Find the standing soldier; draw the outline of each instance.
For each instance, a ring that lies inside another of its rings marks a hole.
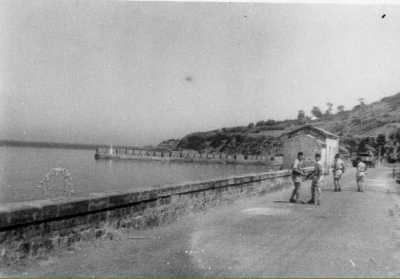
[[[303,152],[299,152],[293,164],[292,173],[292,179],[294,184],[294,188],[291,197],[289,201],[293,203],[295,203],[299,201],[299,192],[302,179],[302,176],[306,175],[305,174],[303,169],[304,163],[304,157]]]
[[[359,192],[363,192],[364,190],[364,183],[366,171],[366,165],[358,156],[357,161],[357,169],[356,173],[357,191]]]
[[[323,167],[321,161],[321,156],[318,152],[315,156],[314,169],[310,175],[308,175],[312,178],[311,191],[311,198],[308,202],[308,204],[311,204],[320,205],[320,194],[321,192],[320,185],[323,178]]]
[[[334,186],[334,191],[336,192],[340,192],[341,190],[340,180],[344,172],[345,168],[344,162],[343,161],[340,157],[340,154],[336,154],[335,157],[335,159],[333,164],[333,168]]]

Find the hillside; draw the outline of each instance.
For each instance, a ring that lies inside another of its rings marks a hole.
[[[380,101],[364,105],[358,105],[351,110],[338,113],[327,119],[315,123],[316,126],[322,127],[332,132],[342,136],[359,136],[364,137],[371,136],[375,137],[380,134],[388,135],[400,126],[400,93],[392,96],[381,99]]]
[[[192,149],[200,151],[207,151],[233,153],[256,154],[273,153],[275,147],[280,146],[279,136],[284,133],[290,130],[305,124],[311,124],[325,129],[342,137],[344,142],[354,138],[376,137],[380,134],[384,134],[387,136],[400,127],[400,93],[395,95],[381,99],[380,101],[369,104],[361,104],[356,106],[350,110],[346,110],[333,114],[325,114],[318,119],[314,120],[307,119],[301,121],[296,119],[280,121],[269,120],[265,121],[260,121],[255,124],[251,123],[246,126],[233,127],[203,132],[192,133],[179,140],[175,140],[169,141],[171,145],[165,144],[167,141],[159,145],[165,148],[176,149]]]

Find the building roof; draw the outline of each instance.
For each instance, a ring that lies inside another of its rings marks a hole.
[[[337,139],[340,137],[336,135],[321,128],[316,127],[311,125],[306,125],[301,127],[300,127],[290,131],[284,134],[285,135],[289,136],[289,137],[299,132],[304,131],[311,131],[318,134],[323,137],[326,138]]]

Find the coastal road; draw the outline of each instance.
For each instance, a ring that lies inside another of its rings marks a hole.
[[[115,240],[80,243],[73,249],[55,252],[49,258],[1,270],[2,274],[37,275],[86,275],[205,276],[307,276],[400,275],[400,201],[398,192],[399,186],[392,180],[390,168],[369,169],[366,190],[362,193],[355,192],[356,188],[353,169],[349,169],[343,180],[343,191],[338,193],[332,191],[331,177],[327,177],[322,193],[321,206],[288,203],[289,189],[259,197],[240,200],[230,205],[214,208],[202,213],[187,216],[170,225],[133,233],[128,235],[115,232],[119,238]],[[309,198],[309,181],[303,184],[302,196],[305,200]]]

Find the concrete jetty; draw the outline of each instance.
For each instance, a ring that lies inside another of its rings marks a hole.
[[[125,147],[115,147],[117,148],[109,147],[108,148],[102,147],[96,149],[95,158],[97,160],[105,159],[110,160],[149,160],[173,162],[181,162],[210,163],[237,164],[252,164],[265,165],[277,170],[281,169],[283,160],[281,156],[252,155],[220,153],[214,152],[211,153],[207,152],[200,152],[193,150],[178,150],[174,151],[158,150],[141,149]]]

